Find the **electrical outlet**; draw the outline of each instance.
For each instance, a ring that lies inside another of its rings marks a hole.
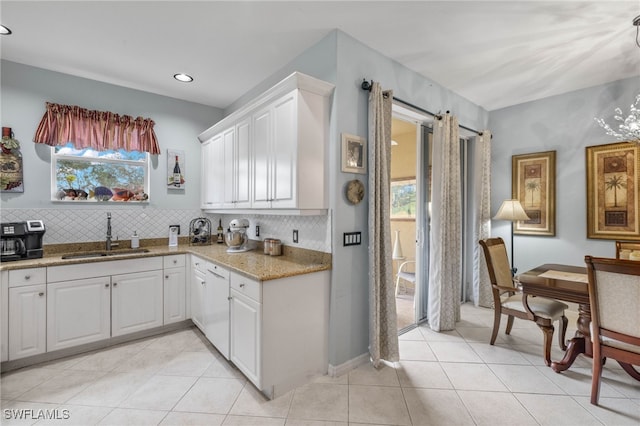
[[[259,225],[256,225],[255,228],[255,236],[258,237],[260,236],[260,229]]]
[[[293,230],[293,243],[298,243],[298,230]]]

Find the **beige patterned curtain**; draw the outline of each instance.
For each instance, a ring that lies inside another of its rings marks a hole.
[[[370,355],[374,366],[378,367],[382,360],[393,362],[399,359],[395,294],[392,267],[392,247],[390,225],[390,162],[392,91],[383,92],[379,83],[373,82],[369,98],[369,137],[368,180],[369,202],[368,206],[369,242],[370,332]]]
[[[428,315],[430,328],[437,331],[453,330],[460,316],[461,281],[462,277],[462,247],[461,170],[458,119],[447,113],[434,123],[432,164],[432,212],[430,252],[429,295]]]
[[[490,205],[491,157],[491,132],[485,129],[481,135],[475,138],[474,147],[474,173],[473,177],[474,187],[474,196],[472,208],[474,216],[473,243],[473,275],[472,292],[474,305],[491,308],[493,307],[492,291],[483,251],[477,241],[491,237],[491,209]]]

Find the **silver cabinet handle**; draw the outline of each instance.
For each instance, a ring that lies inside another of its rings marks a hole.
[[[173,261],[174,264],[177,264],[177,260],[175,258]]]
[[[118,284],[117,283],[113,283],[113,285],[115,288]]]
[[[41,292],[37,295],[41,296],[44,296],[44,292]]]
[[[24,279],[27,280],[28,280],[32,277],[29,275],[25,275]]]
[[[165,275],[165,279],[169,279],[169,276],[167,275]]]
[[[214,271],[210,270],[207,271],[209,272],[213,275],[219,278],[224,279],[225,279],[225,277],[219,274]]]
[[[109,284],[105,284],[105,288],[109,288]]]
[[[239,286],[240,288],[244,288],[245,286],[244,282],[243,284],[242,282]]]

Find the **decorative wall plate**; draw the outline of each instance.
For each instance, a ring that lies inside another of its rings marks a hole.
[[[364,196],[364,184],[360,180],[356,179],[348,182],[346,186],[346,197],[348,201],[355,205],[359,203],[363,200]]]

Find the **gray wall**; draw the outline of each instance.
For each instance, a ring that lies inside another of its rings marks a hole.
[[[368,351],[368,319],[369,293],[367,277],[369,269],[367,245],[372,242],[367,239],[367,200],[356,206],[347,203],[343,193],[344,185],[350,180],[357,178],[367,183],[366,176],[340,172],[340,133],[344,132],[368,138],[368,93],[359,88],[363,78],[380,82],[383,88],[392,90],[395,97],[431,111],[450,111],[458,117],[461,124],[478,129],[484,128],[488,120],[488,113],[483,109],[436,83],[421,76],[342,32],[338,32],[338,69],[336,117],[337,123],[333,144],[336,149],[332,158],[337,171],[333,175],[332,190],[334,237],[332,296],[332,347],[331,360],[333,364],[339,364]],[[359,247],[341,247],[342,232],[363,231],[363,245]]]
[[[47,145],[31,143],[36,129],[45,111],[45,102],[76,105],[89,109],[110,111],[135,117],[140,116],[154,120],[156,133],[162,154],[152,158],[149,208],[169,208],[198,209],[200,204],[200,146],[197,135],[222,117],[222,111],[215,108],[140,91],[6,61],[1,61],[1,77],[2,97],[1,102],[2,126],[12,128],[16,138],[20,141],[24,167],[24,193],[2,193],[3,208],[37,208],[76,209],[80,206],[69,203],[52,203],[50,185],[50,149]],[[185,190],[169,191],[166,187],[166,152],[168,148],[185,150],[186,160],[186,173],[187,186]],[[118,208],[111,204],[107,208]],[[84,209],[90,204],[84,203]]]
[[[459,117],[461,123],[470,127],[480,129],[485,127],[488,120],[488,113],[483,109],[434,82],[423,77],[356,40],[342,31],[335,30],[280,70],[267,78],[259,85],[249,91],[225,111],[226,116],[252,98],[273,85],[294,71],[299,71],[335,84],[330,121],[329,150],[329,177],[333,265],[332,272],[329,350],[329,360],[331,365],[337,366],[368,352],[368,315],[369,308],[368,271],[367,200],[355,206],[348,203],[344,195],[344,187],[347,182],[357,178],[367,184],[367,176],[341,172],[341,133],[355,134],[367,138],[368,102],[368,93],[360,89],[362,78],[372,79],[381,83],[384,89],[394,89],[394,96],[431,111],[450,110]],[[362,246],[342,247],[342,233],[352,231],[363,231]]]
[[[568,93],[490,112],[489,126],[494,136],[492,143],[492,216],[496,213],[502,201],[511,197],[511,155],[556,150],[556,237],[514,235],[515,265],[521,272],[545,263],[560,263],[583,266],[586,254],[610,257],[615,255],[614,241],[590,239],[586,238],[586,190],[585,147],[617,142],[614,138],[605,134],[603,129],[594,121],[594,117],[602,117],[611,125],[613,121],[614,109],[619,106],[626,115],[640,88],[640,81],[637,77]],[[508,222],[492,221],[492,235],[504,238],[510,251],[510,227]]]
[[[360,87],[363,78],[379,81],[385,89],[392,89],[396,97],[433,111],[450,110],[459,117],[461,123],[474,128],[484,128],[488,119],[486,111],[434,82],[423,77],[357,41],[346,33],[336,30],[249,92],[224,112],[229,113],[254,96],[296,70],[335,84],[330,122],[329,165],[332,248],[333,253],[330,328],[330,364],[337,366],[368,352],[368,315],[369,308],[368,271],[367,200],[355,206],[348,203],[344,195],[344,187],[347,182],[357,178],[367,184],[367,176],[340,172],[341,156],[340,147],[341,133],[349,133],[367,138],[368,96]],[[362,246],[342,247],[342,233],[352,231],[363,231]]]

